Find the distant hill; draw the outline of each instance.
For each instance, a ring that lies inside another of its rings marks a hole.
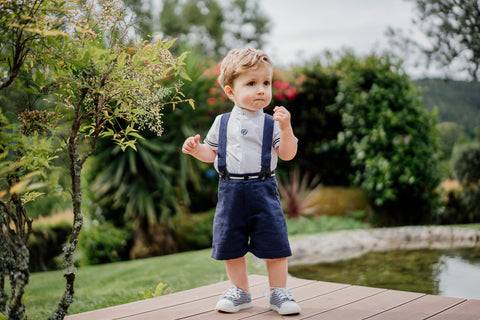
[[[480,83],[474,83],[461,81],[434,79],[423,79],[414,81],[423,89],[423,96],[425,107],[430,110],[438,106],[438,122],[444,122],[448,121],[455,122],[463,126],[468,134],[473,137],[475,127],[480,127]]]

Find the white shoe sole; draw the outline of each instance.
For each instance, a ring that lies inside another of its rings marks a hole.
[[[232,302],[228,300],[224,299],[226,300],[219,300],[215,308],[218,312],[219,311],[230,313],[234,313],[239,311],[239,310],[248,308],[252,306],[252,302],[242,304],[237,306],[234,306]]]
[[[281,308],[279,308],[276,306],[272,304],[270,306],[271,309],[281,315],[285,315],[298,314],[301,312],[301,308],[295,303],[296,304],[283,303]]]

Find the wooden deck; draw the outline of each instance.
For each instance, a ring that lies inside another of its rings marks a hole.
[[[403,319],[408,320],[425,319],[438,320],[442,319],[461,320],[480,320],[480,300],[453,298],[415,293],[350,285],[293,278],[289,278],[288,287],[294,294],[302,309],[301,314],[292,316],[280,316],[275,312],[269,310],[269,300],[263,295],[268,285],[267,277],[255,275],[249,276],[253,304],[252,308],[242,310],[234,314],[221,313],[213,310],[220,295],[228,286],[228,282],[223,282],[159,297],[69,316],[65,319],[72,320],[120,319],[135,320],[204,319],[208,320],[221,319],[314,319],[331,319],[348,320],[352,319],[391,320]]]

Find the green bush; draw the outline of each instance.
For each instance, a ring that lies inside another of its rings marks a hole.
[[[173,218],[174,234],[175,240],[178,245],[179,251],[186,251],[206,248],[210,247],[212,242],[213,228],[214,210],[205,213],[189,214],[178,215]]]
[[[465,223],[480,222],[480,145],[474,143],[459,147],[454,149],[453,156],[453,162],[454,172],[462,187],[460,192],[457,193],[453,198],[460,208],[457,213],[455,223]],[[447,208],[451,207],[451,203],[447,202]]]
[[[474,210],[469,210],[467,203],[476,195],[476,204],[480,203],[480,192],[470,192],[461,188],[457,188],[450,190],[443,190],[443,203],[437,211],[435,217],[435,223],[442,224],[448,224],[471,223],[480,221],[480,216],[478,213],[478,207],[475,215]]]
[[[78,248],[80,257],[77,262],[81,265],[89,265],[113,262],[127,260],[129,259],[129,253],[132,243],[133,234],[132,229],[127,227],[121,228],[115,227],[111,222],[102,222],[86,220],[84,227],[79,237]]]
[[[344,148],[336,143],[337,134],[342,128],[341,115],[329,107],[335,102],[338,91],[339,74],[335,72],[335,68],[331,66],[325,66],[319,61],[311,61],[293,71],[293,80],[289,80],[285,75],[283,81],[293,84],[298,88],[298,94],[290,101],[286,101],[285,106],[289,109],[292,119],[292,125],[299,142],[297,156],[291,163],[299,167],[301,172],[306,172],[319,177],[323,185],[349,185],[348,174],[351,170],[350,162]],[[274,105],[283,103],[283,101],[274,98]]]
[[[71,213],[67,211],[46,217],[41,217],[33,221],[33,229],[29,238],[30,268],[31,272],[55,270],[61,267],[57,263],[55,258],[62,253],[62,249],[70,234],[72,226],[72,221]]]
[[[345,54],[337,65],[338,71],[341,75],[335,107],[341,116],[343,129],[338,133],[338,143],[346,148],[354,170],[350,177],[351,183],[365,190],[373,203],[376,216],[372,222],[378,225],[396,225],[430,223],[437,200],[436,188],[440,181],[440,173],[438,167],[435,124],[436,114],[425,111],[418,90],[398,64],[393,63],[390,57],[371,55],[360,59],[350,54]]]
[[[475,143],[464,145],[455,149],[453,153],[453,163],[454,171],[455,175],[462,185],[467,186],[471,184],[480,184],[480,145]]]

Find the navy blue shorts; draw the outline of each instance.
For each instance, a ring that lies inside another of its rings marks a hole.
[[[274,176],[264,181],[258,179],[242,180],[226,180],[220,179],[218,191],[218,201],[214,220],[213,233],[213,245],[212,258],[219,260],[228,260],[242,257],[249,251],[259,258],[266,259],[273,259],[291,256],[291,251],[288,239],[287,228],[284,214],[280,204],[277,183]]]

